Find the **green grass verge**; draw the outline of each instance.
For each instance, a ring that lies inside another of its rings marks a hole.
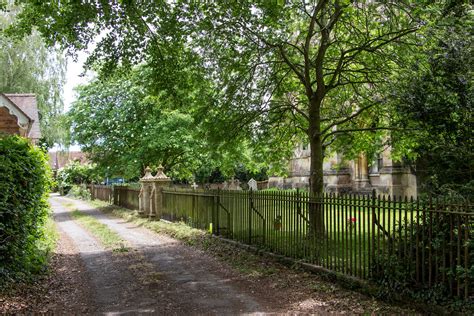
[[[19,271],[11,275],[7,275],[7,278],[0,280],[0,294],[4,294],[14,292],[20,285],[33,283],[49,272],[48,267],[51,258],[59,238],[59,235],[52,215],[49,214],[42,228],[42,236],[35,241],[35,250],[34,255],[28,258],[28,270]]]
[[[105,213],[109,213],[133,223],[150,229],[156,232],[165,234],[185,242],[192,245],[196,240],[208,234],[201,230],[189,227],[189,226],[182,222],[172,223],[161,221],[150,221],[146,218],[143,218],[139,216],[137,211],[133,211],[109,205],[107,203],[95,200],[88,202]]]
[[[105,248],[111,249],[115,252],[124,252],[128,251],[126,246],[126,242],[121,238],[119,234],[110,229],[107,225],[103,224],[93,217],[85,213],[78,210],[74,210],[71,214],[73,218],[83,225],[87,229],[96,237]]]
[[[38,250],[46,260],[50,260],[49,259],[55,248],[59,238],[59,234],[57,230],[56,225],[52,216],[49,216],[44,225],[44,233],[42,239],[38,240],[37,245]]]

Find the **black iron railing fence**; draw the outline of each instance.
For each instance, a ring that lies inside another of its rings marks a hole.
[[[390,196],[325,194],[313,197],[304,192],[266,191],[205,191],[167,188],[162,191],[163,203],[161,217],[171,221],[183,221],[192,227],[208,230],[215,234],[263,249],[278,254],[321,266],[332,271],[366,280],[396,279],[414,290],[444,287],[446,293],[462,298],[474,297],[474,213],[469,202],[457,203],[453,201],[432,199],[424,201]],[[93,197],[105,200],[110,199],[110,194],[115,197],[114,204],[137,210],[139,190],[117,186],[112,194],[105,188],[95,189]]]
[[[326,194],[315,197],[299,192],[265,191],[198,191],[165,189],[164,193],[163,218],[174,221],[183,221],[196,228],[209,229],[212,233],[292,258],[319,265],[330,270],[362,279],[374,280],[391,277],[386,273],[403,273],[406,282],[416,289],[444,286],[453,295],[465,298],[474,295],[474,247],[472,243],[474,228],[474,214],[469,203],[456,204],[446,200],[430,200],[423,202],[397,197],[369,195],[346,195]],[[317,212],[318,225],[312,224],[311,212]],[[317,226],[319,231],[311,228]]]

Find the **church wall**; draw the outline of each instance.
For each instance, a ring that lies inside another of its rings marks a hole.
[[[325,190],[328,192],[369,194],[374,190],[379,194],[384,194],[400,196],[413,196],[415,199],[417,195],[417,180],[410,167],[395,163],[390,159],[390,148],[381,154],[380,160],[370,161],[362,153],[357,159],[350,161],[344,161],[341,155],[334,153],[325,159],[323,167],[324,171],[324,178]],[[309,188],[310,152],[309,148],[303,149],[301,145],[295,149],[294,157],[290,161],[288,166],[289,170],[288,177],[269,177],[268,186],[282,189]]]

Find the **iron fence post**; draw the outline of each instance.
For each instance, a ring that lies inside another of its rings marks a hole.
[[[248,232],[249,230],[248,236],[249,244],[253,243],[252,242],[252,204],[253,204],[252,197],[252,189],[250,189],[249,193],[248,197],[249,196],[248,215]]]

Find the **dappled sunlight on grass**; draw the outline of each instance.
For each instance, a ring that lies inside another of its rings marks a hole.
[[[124,252],[128,251],[126,246],[126,242],[115,232],[108,227],[107,225],[100,223],[97,219],[78,210],[74,210],[71,214],[74,219],[84,226],[102,243],[105,248],[111,249],[115,252]]]

